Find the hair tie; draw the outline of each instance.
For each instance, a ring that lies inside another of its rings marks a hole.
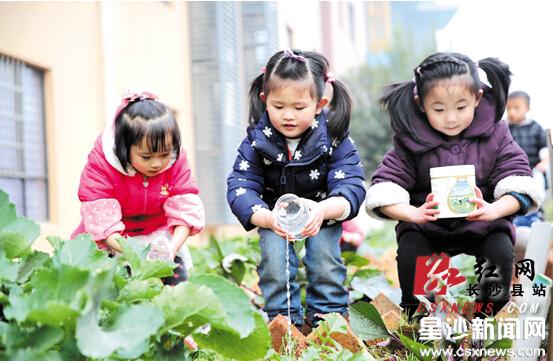
[[[325,82],[330,83],[334,83],[336,80],[333,73],[331,72],[327,72],[325,75]]]
[[[126,102],[128,104],[127,105],[132,102],[140,100],[140,101],[148,99],[151,100],[157,100],[158,96],[150,92],[145,91],[141,92],[137,92],[128,90],[122,95],[122,103]]]
[[[306,58],[303,56],[295,54],[291,49],[287,49],[283,51],[283,58],[291,58],[301,62],[306,62]]]
[[[421,68],[420,66],[416,68],[416,73],[420,75],[422,75]]]
[[[265,74],[266,72],[266,67],[265,66],[260,69],[260,70],[262,74]]]
[[[413,88],[413,94],[414,96],[418,96],[418,90],[416,82],[416,77],[413,77],[412,81],[414,85]]]
[[[114,119],[116,119],[124,108],[126,108],[129,104],[137,101],[150,100],[157,100],[158,96],[150,92],[145,91],[139,92],[128,90],[123,93],[120,104],[116,110]]]

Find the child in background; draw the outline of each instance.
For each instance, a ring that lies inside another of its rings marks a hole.
[[[525,91],[515,91],[509,94],[506,107],[508,118],[510,133],[519,146],[524,150],[528,157],[529,163],[531,169],[535,168],[544,174],[548,166],[548,153],[546,135],[545,130],[534,120],[526,118],[530,108],[530,97]]]
[[[524,151],[528,157],[530,167],[534,174],[535,179],[542,184],[544,189],[547,179],[545,175],[548,167],[548,150],[545,130],[534,120],[526,118],[530,108],[530,97],[525,91],[515,91],[510,93],[507,102],[507,113],[510,133],[515,141]],[[524,254],[529,237],[532,223],[544,220],[542,208],[537,211],[526,215],[517,216],[513,221],[517,231],[517,241],[515,245],[516,256],[517,260],[524,258]]]
[[[259,283],[265,302],[265,310],[271,319],[279,314],[287,315],[286,246],[290,254],[291,321],[298,326],[304,323],[299,286],[295,281],[299,262],[291,242],[286,241],[287,235],[273,217],[271,210],[280,196],[287,193],[293,193],[308,200],[310,207],[310,218],[302,232],[306,239],[306,255],[303,259],[307,272],[307,325],[317,324],[319,314],[337,312],[346,315],[348,308],[348,292],[344,286],[346,268],[341,261],[339,241],[342,233],[341,222],[356,216],[365,196],[363,172],[358,153],[348,134],[351,105],[350,97],[343,84],[329,73],[329,64],[323,56],[314,52],[285,50],[278,52],[271,57],[262,72],[253,82],[249,91],[250,109],[248,134],[239,147],[232,173],[228,177],[227,199],[232,210],[247,231],[259,226],[262,260],[258,268],[260,279]],[[332,85],[333,95],[329,113],[323,110],[329,101],[324,95],[326,84]]]
[[[417,256],[428,256],[445,252],[451,256],[461,253],[473,255],[486,262],[484,267],[497,266],[498,278],[481,278],[476,299],[486,305],[491,301],[494,314],[509,300],[513,260],[514,228],[511,222],[511,215],[535,212],[541,205],[543,193],[535,183],[525,154],[510,136],[506,123],[501,121],[507,99],[510,76],[509,66],[494,58],[487,58],[476,63],[467,56],[456,53],[435,53],[424,60],[414,69],[414,80],[388,86],[380,101],[389,113],[394,134],[393,140],[394,148],[388,152],[373,176],[366,202],[367,211],[377,216],[399,220],[396,230],[398,245],[397,263],[402,296],[402,306],[410,315],[416,310],[419,302],[413,294]],[[465,218],[439,219],[438,203],[431,192],[429,168],[470,164],[476,168],[476,198],[469,199],[478,207]],[[484,85],[478,78],[478,67],[485,72],[491,86]],[[490,288],[495,284],[501,291],[491,295]]]
[[[100,248],[121,253],[121,247],[117,240],[121,237],[130,236],[145,244],[152,244],[149,258],[162,258],[179,263],[174,276],[163,281],[168,284],[175,284],[186,278],[186,268],[191,267],[191,261],[185,242],[188,237],[201,231],[205,222],[204,210],[196,183],[191,174],[185,151],[181,147],[181,137],[177,122],[169,108],[156,100],[156,96],[147,92],[138,93],[128,92],[123,96],[114,118],[97,139],[82,173],[78,194],[81,204],[82,221],[71,237],[81,233],[90,233]]]
[[[549,158],[547,144],[547,136],[545,130],[534,120],[526,118],[530,108],[530,97],[526,92],[520,91],[516,91],[509,94],[507,105],[507,110],[509,129],[514,140],[524,150],[528,157],[530,167],[534,172],[538,181],[545,185],[547,183],[545,175],[547,171]],[[516,226],[523,225],[529,226],[536,220],[543,220],[543,213],[541,211],[527,216],[516,217],[514,223]]]

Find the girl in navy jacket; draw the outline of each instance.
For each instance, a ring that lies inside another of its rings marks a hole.
[[[304,323],[298,284],[294,282],[299,262],[291,243],[286,241],[286,234],[273,217],[271,210],[279,196],[288,193],[293,193],[308,200],[311,212],[310,218],[302,232],[306,238],[306,255],[303,260],[307,270],[307,323],[317,322],[316,315],[333,312],[347,314],[348,294],[343,285],[346,275],[346,267],[341,263],[339,241],[342,231],[341,222],[356,216],[365,196],[363,170],[357,150],[348,134],[351,100],[346,88],[328,72],[329,63],[322,55],[312,52],[286,50],[275,53],[250,88],[250,123],[247,136],[240,145],[232,173],[228,177],[227,199],[232,210],[247,231],[259,226],[262,260],[258,268],[260,279],[259,284],[265,299],[265,310],[271,319],[279,314],[287,315],[285,247],[290,251],[291,319],[297,326]],[[333,95],[331,103],[324,95],[326,84],[332,85]],[[322,111],[328,103],[330,112]]]

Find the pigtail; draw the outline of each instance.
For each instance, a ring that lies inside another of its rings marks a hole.
[[[384,88],[383,94],[379,100],[379,104],[389,113],[392,128],[396,134],[405,133],[409,133],[414,140],[421,144],[425,144],[426,140],[421,138],[417,129],[417,123],[412,120],[421,117],[421,112],[414,99],[415,93],[415,83],[411,81],[396,83],[388,86]]]
[[[252,127],[257,123],[265,111],[266,109],[266,105],[264,101],[260,97],[260,93],[263,92],[264,81],[265,73],[262,73],[254,79],[251,85],[249,92],[249,123]]]
[[[345,85],[341,82],[333,79],[331,82],[333,89],[333,94],[332,99],[329,105],[331,109],[328,116],[328,128],[331,135],[334,138],[342,139],[345,135],[349,127],[352,104],[352,99]]]
[[[505,110],[508,94],[511,78],[510,80],[511,72],[508,65],[495,58],[488,57],[479,61],[478,65],[486,74],[491,87],[491,91],[496,101],[496,121],[501,119]]]

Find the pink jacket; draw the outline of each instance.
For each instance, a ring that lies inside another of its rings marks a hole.
[[[73,233],[72,238],[80,233],[91,233],[100,248],[105,248],[104,239],[116,232],[129,236],[149,234],[160,229],[172,230],[175,226],[184,225],[190,228],[191,236],[203,230],[205,222],[204,208],[199,195],[199,190],[192,176],[185,152],[181,150],[178,159],[172,160],[166,169],[159,174],[146,180],[143,176],[132,169],[125,172],[113,150],[113,132],[109,125],[96,141],[93,149],[88,156],[88,161],[82,173],[78,194],[81,204],[82,221]]]

